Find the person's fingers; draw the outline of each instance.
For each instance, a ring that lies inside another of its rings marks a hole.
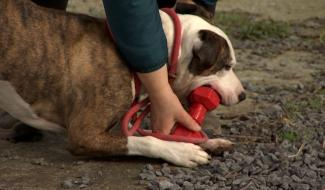
[[[171,131],[175,123],[173,120],[169,121],[167,121],[165,120],[164,122],[156,123],[153,125],[153,128],[155,132],[159,132],[163,134],[170,134]]]
[[[184,111],[180,113],[179,118],[178,116],[177,121],[183,125],[185,127],[193,131],[199,131],[201,130],[201,126],[198,124],[197,123],[185,110]]]

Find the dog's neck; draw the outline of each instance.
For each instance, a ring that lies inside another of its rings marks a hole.
[[[200,45],[200,41],[198,37],[197,31],[191,30],[191,28],[196,28],[188,25],[191,25],[191,19],[188,19],[188,17],[194,17],[190,15],[178,15],[181,23],[181,35],[182,41],[178,59],[177,68],[177,77],[174,82],[173,89],[180,99],[189,91],[191,80],[193,78],[186,68],[190,62],[192,58],[192,49],[195,44]],[[170,57],[173,50],[173,44],[175,37],[175,28],[174,23],[170,16],[164,12],[160,10],[160,15],[165,35],[167,40],[168,54],[169,61]],[[186,28],[186,30],[183,29]]]

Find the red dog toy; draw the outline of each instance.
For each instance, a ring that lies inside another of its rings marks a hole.
[[[151,130],[145,130],[140,127],[141,123],[146,115],[149,113],[149,103],[147,99],[132,107],[122,120],[122,129],[123,133],[127,136],[132,136],[136,132],[143,136],[153,136],[163,140],[194,143],[197,144],[205,142],[208,138],[206,134],[202,131],[195,132],[188,129],[177,123],[175,129],[171,134],[167,135],[156,132],[152,132]],[[220,103],[220,97],[216,91],[210,87],[202,86],[192,91],[188,98],[190,105],[189,113],[197,123],[201,125],[205,118],[206,113],[211,110],[215,109]],[[141,106],[145,108],[142,113],[138,117],[134,118],[136,113],[141,110]],[[130,122],[133,118],[135,120],[134,124],[130,129],[129,126]]]

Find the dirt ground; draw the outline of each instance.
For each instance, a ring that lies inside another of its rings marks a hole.
[[[248,89],[248,98],[245,102],[229,108],[223,107],[210,115],[206,124],[209,129],[228,124],[229,120],[221,118],[234,118],[251,113],[261,112],[274,103],[267,98],[271,93],[276,92],[276,98],[293,100],[303,97],[305,92],[308,95],[320,85],[324,85],[325,75],[325,46],[321,43],[325,28],[325,0],[317,0],[306,1],[300,0],[276,0],[272,1],[264,0],[221,0],[217,8],[219,14],[248,14],[259,20],[272,19],[278,22],[286,22],[293,29],[286,37],[276,41],[270,37],[255,40],[238,38],[233,34],[232,39],[234,43],[239,64],[236,70],[240,78]],[[45,138],[38,142],[28,143],[13,143],[0,139],[0,190],[15,189],[19,190],[56,189],[110,189],[115,190],[124,189],[146,189],[145,184],[139,182],[139,174],[145,164],[149,163],[155,166],[160,166],[163,162],[157,160],[140,158],[112,158],[105,160],[97,160],[73,157],[66,149],[66,137],[50,134],[45,134]],[[104,16],[101,5],[101,1],[87,0],[70,0],[68,11],[80,12],[100,17]],[[325,105],[324,93],[322,90],[318,104]],[[290,93],[290,91],[301,89],[301,93]],[[221,129],[211,129],[220,133]],[[325,116],[319,119],[324,120]]]

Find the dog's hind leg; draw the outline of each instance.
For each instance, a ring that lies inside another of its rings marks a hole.
[[[29,125],[38,129],[59,132],[63,130],[63,128],[62,127],[54,123],[47,121],[46,120],[39,117],[37,115],[32,109],[28,103],[24,101],[16,91],[12,85],[7,81],[1,81],[0,79],[0,109],[2,109],[10,114],[10,115],[24,123]]]
[[[134,136],[128,137],[113,135],[104,129],[108,127],[108,120],[106,112],[101,112],[97,107],[96,111],[91,111],[83,112],[85,109],[80,112],[73,117],[72,116],[70,124],[68,127],[68,133],[70,146],[69,147],[70,151],[76,155],[95,156],[129,155],[133,155],[144,156],[154,158],[160,158],[179,166],[192,167],[202,164],[208,163],[210,156],[199,146],[189,143],[185,143],[164,141],[153,137],[138,137]]]

